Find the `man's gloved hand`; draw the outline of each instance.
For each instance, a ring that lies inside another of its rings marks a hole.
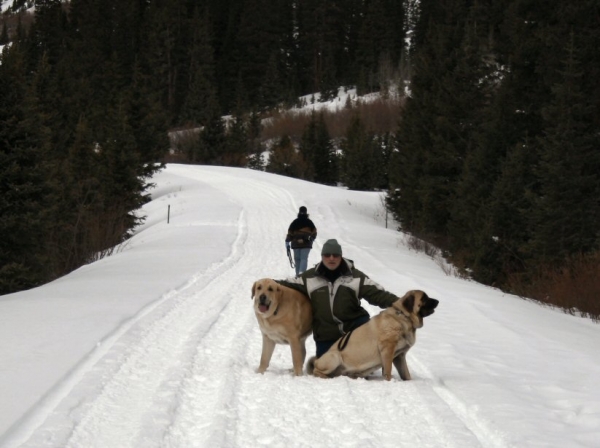
[[[290,242],[285,241],[287,242],[285,242],[286,248],[288,251],[290,248]]]

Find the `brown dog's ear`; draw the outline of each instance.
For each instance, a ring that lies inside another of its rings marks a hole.
[[[256,282],[254,282],[252,286],[251,294],[251,298],[252,300],[255,294],[255,292]]]

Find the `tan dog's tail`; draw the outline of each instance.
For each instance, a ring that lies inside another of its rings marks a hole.
[[[316,356],[313,356],[307,361],[306,366],[306,371],[308,375],[313,375],[314,370],[315,360],[317,359]]]
[[[347,333],[343,336],[340,339],[338,343],[338,349],[340,352],[344,350],[347,345],[349,341],[349,339],[354,330],[351,330],[351,331]]]

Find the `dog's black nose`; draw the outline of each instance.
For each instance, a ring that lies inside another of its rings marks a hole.
[[[259,298],[260,303],[264,303],[265,302],[267,298],[265,294],[262,294]]]

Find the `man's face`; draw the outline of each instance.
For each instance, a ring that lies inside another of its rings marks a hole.
[[[325,266],[329,269],[331,270],[335,270],[341,263],[341,255],[329,254],[323,254],[322,257],[322,261]]]

